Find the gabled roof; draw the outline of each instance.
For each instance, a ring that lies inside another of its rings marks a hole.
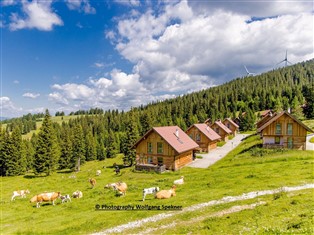
[[[303,127],[309,132],[312,132],[313,134],[314,131],[309,128],[309,127],[304,124],[299,120],[289,113],[285,111],[284,111],[280,113],[279,113],[276,115],[275,115],[259,128],[258,129],[257,131],[260,132],[272,123],[278,119],[285,114],[286,115],[288,116],[299,124]]]
[[[269,113],[260,120],[256,123],[256,125],[257,129],[258,129],[271,119],[276,115],[277,115],[277,113],[271,114],[273,113]]]
[[[226,120],[234,126],[234,127],[239,128],[239,126],[230,118],[225,118],[225,120],[223,122],[227,121]]]
[[[227,133],[230,134],[233,132],[220,121],[215,121],[211,126],[215,124],[216,124],[223,130]]]
[[[135,147],[144,139],[153,132],[155,132],[163,138],[177,153],[181,153],[189,150],[194,149],[199,147],[199,145],[192,140],[184,131],[177,126],[167,126],[163,127],[155,127],[150,130],[139,140],[138,140],[134,146]]]
[[[209,139],[212,141],[217,140],[222,138],[212,129],[206,124],[204,123],[200,124],[194,124],[190,127],[189,127],[187,131],[191,129],[194,126],[200,131]]]
[[[268,110],[263,110],[259,112],[260,116],[264,117],[265,116],[272,112],[269,108]]]

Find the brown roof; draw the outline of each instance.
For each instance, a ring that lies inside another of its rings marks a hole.
[[[285,114],[289,116],[289,117],[297,122],[309,132],[312,132],[313,134],[314,131],[309,128],[309,127],[304,124],[299,120],[289,113],[285,111],[284,111],[280,113],[279,113],[276,115],[275,115],[259,128],[258,129],[257,131],[260,132],[272,123]]]
[[[259,112],[260,116],[264,117],[265,116],[269,114],[270,112],[271,114],[271,110],[270,109],[268,110],[263,110]]]
[[[223,122],[226,120],[230,122],[228,123],[231,123],[234,127],[239,128],[239,126],[230,118],[225,118],[225,120]]]
[[[177,153],[181,153],[199,147],[199,145],[192,140],[184,131],[177,126],[165,126],[163,127],[155,127],[148,131],[134,146],[135,147],[146,137],[154,131],[164,139]]]
[[[190,128],[189,126],[188,130],[192,128],[194,126],[200,131],[209,139],[212,141],[217,140],[222,138],[212,129],[206,124],[204,123],[200,124],[193,124]]]
[[[214,125],[215,124],[216,124],[227,133],[230,134],[233,132],[220,121],[215,121]],[[211,127],[213,125],[212,123]]]

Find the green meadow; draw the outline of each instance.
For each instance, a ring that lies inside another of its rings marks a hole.
[[[186,167],[176,172],[166,172],[161,174],[140,172],[136,172],[131,168],[122,168],[120,176],[114,173],[113,163],[122,164],[121,156],[111,159],[89,162],[82,166],[80,172],[76,173],[65,171],[59,171],[47,177],[37,177],[30,173],[24,176],[1,178],[1,234],[85,234],[102,231],[109,228],[162,213],[170,213],[165,210],[136,210],[132,211],[116,210],[95,210],[96,205],[119,206],[129,206],[145,205],[158,207],[174,205],[186,208],[196,204],[220,199],[227,196],[237,196],[248,192],[280,188],[284,186],[296,186],[313,183],[313,165],[314,155],[313,151],[281,150],[265,150],[260,148],[261,141],[258,136],[252,135],[220,161],[206,169],[199,169]],[[125,234],[143,232],[161,234],[300,234],[313,234],[313,189],[308,189],[292,192],[282,192],[272,195],[261,196],[254,199],[239,201],[208,207],[191,212],[177,213],[172,217],[149,223],[144,224],[138,228],[124,230]],[[72,202],[61,204],[61,200],[57,199],[55,207],[49,203],[43,203],[40,208],[28,201],[32,196],[44,192],[59,191],[63,194],[71,194],[80,189],[83,193],[83,199],[72,199]],[[142,202],[142,188],[157,186],[161,189],[169,189],[172,185],[173,180],[178,179],[181,175],[185,175],[185,184],[177,187],[176,196],[169,199],[160,200],[154,199],[152,195],[147,195],[146,200]],[[126,196],[116,196],[112,190],[103,188],[107,183],[122,181],[128,183],[128,190]],[[258,202],[264,202],[254,208],[225,214],[219,212],[229,211],[235,206],[247,205]],[[29,189],[31,193],[25,198],[16,197],[15,201],[10,201],[13,190]],[[92,177],[97,180],[96,187],[92,189],[87,180]],[[97,169],[102,171],[101,176],[94,176]],[[173,222],[177,226],[170,226]]]

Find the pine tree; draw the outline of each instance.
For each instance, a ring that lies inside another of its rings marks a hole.
[[[86,152],[85,157],[86,155],[86,161],[90,161],[95,160],[97,156],[96,143],[95,138],[93,136],[91,131],[88,131],[88,132],[86,136]]]
[[[61,149],[61,155],[59,161],[59,169],[65,169],[70,168],[70,162],[72,154],[72,137],[73,139],[72,133],[69,127],[68,126],[64,126],[61,135],[61,141],[60,145]]]
[[[99,137],[96,145],[97,159],[100,160],[105,160],[106,156],[105,155],[105,151],[104,142],[102,138],[103,137]]]
[[[57,169],[59,157],[60,157],[60,151],[55,131],[52,124],[51,117],[48,110],[46,110],[44,119],[40,131],[38,135],[37,143],[34,160],[34,170],[35,174],[39,174],[44,173],[48,176]]]
[[[72,155],[70,163],[70,169],[77,171],[80,171],[80,167],[85,161],[85,143],[84,139],[83,132],[81,125],[77,125],[74,127],[73,136]]]
[[[130,166],[135,162],[136,154],[135,149],[134,151],[133,147],[137,140],[139,136],[138,133],[138,129],[136,123],[136,122],[133,111],[131,111],[130,115],[128,124],[127,122],[126,131],[126,137],[128,137],[124,139],[123,146],[123,150],[124,158],[123,156],[124,164],[126,165],[130,165]]]

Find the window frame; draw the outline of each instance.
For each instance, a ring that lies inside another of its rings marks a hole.
[[[157,142],[157,154],[163,154],[163,143],[161,142]]]
[[[281,135],[282,133],[281,123],[276,123],[275,130],[275,134],[277,135]]]
[[[287,123],[287,135],[293,135],[293,123]],[[288,128],[291,127],[290,129]]]
[[[147,142],[147,153],[148,153],[152,154],[153,152],[153,146],[152,142]]]

